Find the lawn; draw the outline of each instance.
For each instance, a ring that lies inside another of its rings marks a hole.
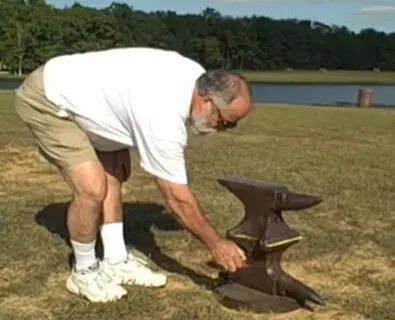
[[[341,70],[337,71],[331,70],[326,71],[312,70],[294,70],[290,71],[242,71],[241,73],[247,77],[250,81],[258,83],[301,84],[349,84],[384,85],[395,85],[395,71],[385,71],[381,72],[367,71],[353,71]],[[18,76],[4,74],[0,76],[0,80],[13,79],[18,79]]]
[[[348,84],[391,85],[395,85],[395,72],[384,72],[362,71],[306,71],[297,70],[293,71],[262,71],[250,72],[246,71],[242,73],[251,81],[261,83],[279,83],[302,84]]]
[[[159,266],[171,274],[169,284],[164,289],[148,289],[129,286],[127,299],[111,304],[92,304],[67,292],[65,282],[68,274],[70,249],[67,243],[67,233],[64,228],[65,209],[71,195],[55,170],[37,159],[30,135],[15,115],[12,108],[13,94],[0,92],[0,263],[0,319],[82,319],[86,320],[113,319],[230,319],[240,320],[253,319],[281,320],[288,319],[315,319],[319,320],[340,319],[395,319],[395,213],[394,209],[395,179],[395,112],[390,110],[374,110],[280,106],[260,106],[234,131],[210,137],[192,137],[187,155],[192,189],[212,221],[223,234],[242,218],[242,206],[235,197],[216,182],[217,178],[237,175],[286,185],[292,190],[321,196],[325,202],[309,210],[297,214],[287,213],[285,217],[289,224],[301,233],[303,240],[288,251],[283,266],[289,273],[318,291],[328,302],[328,306],[316,308],[314,312],[299,310],[285,315],[255,314],[228,310],[219,305],[209,288],[219,271],[210,264],[210,255],[199,242],[179,226],[163,206],[163,202],[150,177],[138,167],[137,155],[133,157],[134,175],[124,187],[125,235],[130,246],[146,254]]]

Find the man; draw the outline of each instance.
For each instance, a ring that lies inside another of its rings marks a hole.
[[[187,122],[196,133],[205,134],[235,126],[251,109],[251,94],[247,81],[238,75],[221,71],[207,72],[197,63],[175,52],[148,48],[120,48],[116,49],[55,57],[33,72],[16,91],[16,111],[32,132],[41,154],[58,168],[73,193],[73,199],[68,209],[67,223],[75,261],[66,285],[69,291],[83,296],[94,302],[107,302],[119,299],[127,293],[122,284],[134,284],[146,286],[164,286],[167,280],[165,275],[151,270],[138,259],[127,252],[123,232],[121,185],[130,175],[129,148],[137,148],[142,168],[154,176],[157,184],[168,205],[187,229],[205,244],[218,264],[227,270],[234,271],[244,266],[245,260],[244,252],[234,243],[220,236],[202,212],[188,185],[184,157],[184,150],[187,144]],[[104,256],[102,261],[98,261],[95,254],[95,247],[98,231],[103,242]]]

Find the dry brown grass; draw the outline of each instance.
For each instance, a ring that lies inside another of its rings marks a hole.
[[[286,214],[286,218],[293,227],[300,231],[304,239],[287,253],[283,265],[288,272],[313,287],[327,299],[329,305],[314,312],[301,310],[285,315],[255,314],[228,310],[219,305],[212,293],[206,286],[217,274],[218,270],[207,264],[211,258],[203,246],[180,227],[164,208],[162,199],[149,176],[138,167],[138,157],[133,155],[133,177],[124,187],[126,237],[129,244],[150,257],[154,263],[171,274],[169,285],[160,290],[128,287],[128,299],[109,305],[93,305],[68,293],[64,285],[69,269],[68,259],[71,251],[65,240],[67,236],[62,222],[70,193],[58,174],[52,167],[38,160],[30,135],[11,111],[12,94],[0,95],[0,214],[0,319],[238,319],[298,320],[305,319],[325,320],[334,319],[393,319],[395,291],[395,237],[394,194],[395,150],[393,146],[395,139],[395,113],[391,111],[319,108],[294,108],[286,106],[261,107],[235,131],[210,138],[192,138],[188,152],[189,172],[193,190],[213,222],[222,233],[237,223],[242,216],[240,203],[229,193],[216,183],[215,178],[236,175],[285,184],[295,191],[318,194],[325,200],[321,205],[298,215]]]

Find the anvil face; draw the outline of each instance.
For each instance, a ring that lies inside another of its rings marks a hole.
[[[318,197],[290,192],[286,187],[272,184],[259,182],[244,178],[229,178],[219,180],[219,182],[237,196],[244,206],[245,214],[241,222],[227,233],[227,237],[237,243],[246,253],[248,262],[246,267],[233,273],[224,274],[220,275],[220,282],[214,291],[223,304],[229,307],[250,309],[259,312],[269,311],[274,312],[290,311],[305,305],[309,301],[321,305],[325,304],[323,299],[311,289],[286,273],[281,267],[280,261],[283,254],[288,247],[301,240],[299,233],[289,227],[282,218],[282,211],[307,209],[323,201]]]

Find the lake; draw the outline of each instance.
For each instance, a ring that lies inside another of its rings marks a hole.
[[[12,90],[16,88],[21,82],[21,80],[17,79],[0,79],[0,90]]]
[[[279,84],[264,84],[252,83],[254,103],[275,103],[288,104],[311,105],[351,105],[356,103],[358,96],[358,92],[360,88],[368,89],[373,91],[373,102],[375,106],[390,107],[395,107],[395,86],[373,85],[323,85],[319,84],[315,85]],[[0,79],[0,90],[14,90],[22,80],[14,79]]]
[[[290,104],[313,105],[340,105],[357,104],[359,88],[372,90],[373,94],[373,104],[377,106],[395,107],[395,86],[391,85],[387,86],[383,85],[325,85],[319,84],[315,85],[279,84],[253,84],[254,101],[257,103],[277,103]]]

